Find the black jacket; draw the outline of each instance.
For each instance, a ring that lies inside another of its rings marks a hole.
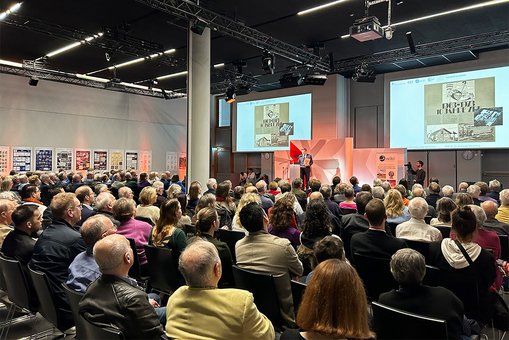
[[[351,254],[358,253],[362,255],[389,259],[396,251],[408,247],[405,241],[389,235],[384,231],[379,231],[370,229],[365,232],[357,233],[353,235],[350,242]]]
[[[26,266],[31,259],[32,258],[33,250],[36,240],[24,232],[17,229],[15,229],[6,236],[1,249],[4,254],[9,257],[18,260],[22,264]]]
[[[148,301],[147,295],[143,290],[128,279],[104,274],[90,285],[79,304],[79,311],[87,320],[96,325],[115,326],[121,331],[126,339],[159,339],[163,331],[162,327],[154,310]]]

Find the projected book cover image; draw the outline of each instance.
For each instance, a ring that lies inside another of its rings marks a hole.
[[[289,136],[294,134],[294,123],[289,121],[289,103],[287,102],[274,104],[255,106],[254,110],[255,118],[255,147],[289,147]]]
[[[503,124],[503,112],[502,107],[495,107],[495,77],[477,79],[442,83],[424,86],[425,138],[425,143],[435,143],[454,142],[458,143],[479,142],[495,142],[495,126]]]

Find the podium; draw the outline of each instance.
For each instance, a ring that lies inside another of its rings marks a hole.
[[[294,179],[299,178],[300,178],[300,165],[298,164],[291,164],[290,166],[289,173],[290,183],[293,182]]]

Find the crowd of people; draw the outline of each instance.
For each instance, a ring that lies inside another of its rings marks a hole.
[[[479,322],[487,322],[492,311],[491,298],[503,289],[503,274],[496,266],[501,254],[500,235],[509,235],[509,189],[502,190],[498,181],[459,184],[457,193],[451,185],[441,186],[437,178],[431,178],[428,187],[416,182],[411,186],[404,180],[394,187],[379,179],[361,185],[355,175],[345,182],[336,176],[328,184],[311,177],[307,191],[300,177],[290,182],[280,179],[255,181],[253,170],[241,176],[241,183],[235,187],[230,180],[219,182],[211,177],[204,186],[198,181],[191,181],[188,187],[175,175],[168,173],[122,171],[107,173],[41,173],[11,174],[2,178],[0,190],[0,246],[3,254],[47,275],[65,330],[75,324],[61,283],[85,294],[80,303],[80,311],[86,319],[99,325],[115,324],[127,338],[158,338],[164,331],[172,338],[274,338],[274,326],[254,305],[252,294],[235,288],[231,265],[273,275],[281,314],[286,329],[280,339],[314,339],[320,336],[339,338],[372,338],[374,334],[369,325],[366,293],[361,279],[355,269],[355,254],[384,258],[391,261],[391,271],[401,289],[382,294],[378,301],[397,308],[448,321],[450,339],[465,335],[465,310],[462,302],[448,290],[422,285],[426,263],[454,275],[469,272],[477,281],[483,309]],[[179,258],[179,269],[186,283],[170,296],[165,307],[159,295],[144,291],[128,274],[136,254],[143,277],[149,274],[145,245],[171,249]],[[216,238],[219,229],[244,232],[246,236],[235,244],[235,259],[228,245]],[[297,314],[293,301],[290,282],[293,278],[308,284]],[[429,243],[429,253],[424,256],[409,248],[407,241]],[[450,301],[447,311],[437,307],[436,301]],[[134,251],[129,242],[134,241]]]

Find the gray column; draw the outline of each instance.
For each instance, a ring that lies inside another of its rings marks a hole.
[[[188,82],[187,86],[188,102],[187,166],[187,187],[194,180],[199,180],[204,188],[206,183],[210,175],[210,120],[211,122],[210,91],[210,29],[206,28],[201,36],[188,30]]]

